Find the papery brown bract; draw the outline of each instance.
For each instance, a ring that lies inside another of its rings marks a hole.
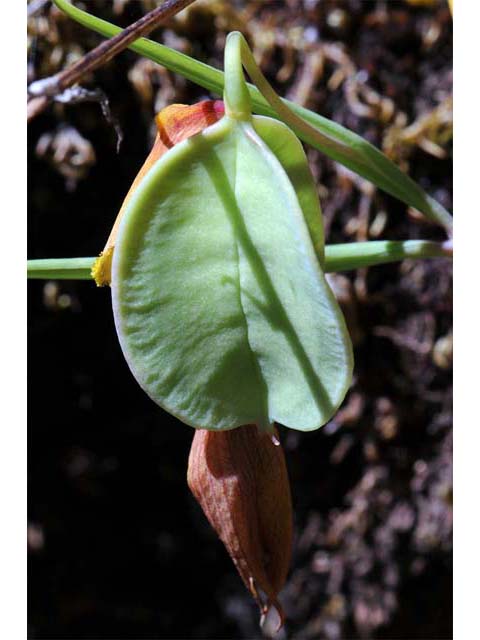
[[[195,432],[190,453],[188,469],[188,484],[208,519],[227,549],[245,584],[259,604],[263,618],[272,605],[276,608],[280,617],[280,627],[283,622],[283,611],[276,597],[285,583],[290,563],[292,539],[292,512],[290,488],[283,450],[276,437],[260,431],[256,425],[246,425],[232,430],[219,432],[200,430]]]

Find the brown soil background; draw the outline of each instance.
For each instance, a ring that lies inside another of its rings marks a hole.
[[[114,330],[108,289],[96,289],[90,282],[29,282],[29,626],[31,638],[260,638],[257,611],[228,558],[187,488],[186,466],[192,431],[157,408],[136,385],[123,359]],[[389,265],[336,276],[331,282],[343,305],[355,345],[355,381],[338,416],[321,430],[307,435],[282,429],[293,494],[296,534],[291,574],[282,598],[288,623],[279,638],[311,639],[382,638],[434,639],[451,637],[451,544],[452,522],[451,435],[451,266],[444,260]],[[153,38],[221,68],[225,33],[240,28],[253,44],[256,58],[279,91],[368,138],[403,166],[424,188],[451,210],[451,146],[452,24],[447,2],[287,0],[280,2],[201,0],[192,9],[153,34]],[[29,125],[29,257],[72,257],[98,254],[123,199],[152,142],[154,112],[173,102],[191,103],[209,96],[203,90],[127,51],[84,82],[86,87],[103,89],[125,136],[118,155],[114,128],[104,119],[98,104],[55,105]],[[397,202],[311,149],[309,157],[321,197],[329,243],[371,239],[442,238],[442,233]],[[97,44],[100,39],[47,5],[29,19],[29,80],[52,74]],[[90,11],[125,27],[156,4],[145,0],[94,1],[84,3]]]

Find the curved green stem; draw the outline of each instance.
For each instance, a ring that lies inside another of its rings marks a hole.
[[[294,127],[295,133],[305,142],[315,147],[330,157],[371,182],[388,193],[420,211],[427,217],[443,227],[450,233],[452,225],[452,217],[442,205],[425,193],[422,188],[418,185],[378,149],[358,135],[330,120],[287,100],[281,100],[286,106],[304,121],[313,126],[323,137],[310,135],[312,133]],[[129,48],[214,93],[221,96],[224,90],[224,73],[177,51],[142,37],[129,46]],[[75,7],[67,0],[54,0],[55,4],[74,20],[106,37],[111,37],[120,32],[121,28]],[[278,114],[263,97],[256,87],[247,85],[251,97],[253,112],[278,118]]]
[[[226,41],[224,65],[225,71],[225,76],[224,99],[226,115],[238,120],[247,120],[251,119],[251,101],[243,71],[242,62],[242,42],[237,31],[229,34]]]
[[[305,113],[303,118],[292,105],[278,96],[258,66],[245,38],[240,32],[232,32],[227,39],[234,41],[236,47],[241,53],[242,62],[250,78],[282,121],[291,127],[300,138],[330,155],[337,153],[341,150],[345,158],[349,158],[351,162],[356,162],[357,167],[356,171],[363,175],[367,173],[371,167],[369,155],[358,157],[355,148],[350,141],[346,143],[333,138],[319,130],[318,126],[311,126]],[[375,169],[382,181],[389,181],[391,177],[391,168],[379,162]],[[449,214],[445,215],[437,209],[435,219],[450,232],[451,228],[451,218]]]
[[[441,243],[431,241],[412,240],[408,241],[376,241],[327,245],[325,249],[325,272],[332,272],[346,271],[364,267],[369,267],[402,260],[408,258],[420,259],[418,258],[452,257],[452,250],[449,242]],[[91,270],[96,258],[92,257],[85,258],[55,259],[39,259],[27,261],[27,273],[29,279],[65,279],[92,280]]]
[[[228,39],[235,39],[236,46],[240,50],[242,62],[250,78],[263,96],[283,122],[289,126],[299,134],[301,134],[302,139],[307,139],[311,142],[312,146],[320,147],[325,150],[328,149],[331,151],[337,148],[340,143],[344,153],[351,156],[353,152],[350,145],[335,140],[310,124],[303,118],[297,115],[289,105],[278,96],[258,66],[245,38],[240,32],[234,32],[229,35]]]

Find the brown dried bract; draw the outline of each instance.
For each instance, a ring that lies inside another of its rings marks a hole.
[[[270,607],[275,607],[280,617],[279,628],[283,623],[283,611],[276,597],[285,583],[290,562],[292,541],[292,512],[290,488],[283,450],[276,437],[260,431],[256,425],[247,425],[228,431],[216,432],[204,430],[196,430],[190,453],[188,469],[188,484],[210,522],[225,545],[245,584],[259,604],[262,614],[262,622]]]

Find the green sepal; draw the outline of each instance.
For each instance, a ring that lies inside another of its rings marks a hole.
[[[242,122],[227,118],[169,150],[148,173],[127,206],[117,238],[112,267],[112,296],[116,327],[126,360],[140,385],[160,405],[194,428],[227,429],[254,422],[268,429],[274,421],[299,430],[317,429],[334,414],[350,385],[353,362],[351,344],[340,309],[325,280],[299,200],[285,170],[248,121]]]

